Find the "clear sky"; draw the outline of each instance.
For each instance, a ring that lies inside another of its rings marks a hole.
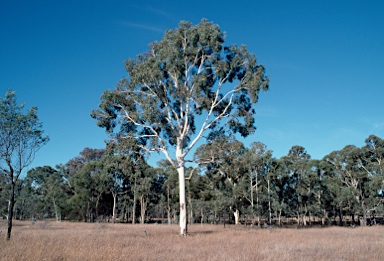
[[[293,145],[302,145],[313,158],[320,159],[327,154],[350,144],[362,147],[365,139],[372,133],[384,139],[384,1],[330,1],[326,0],[280,1],[224,1],[166,1],[78,1],[42,1],[0,0],[0,96],[4,97],[6,89],[16,90],[18,102],[25,102],[27,107],[36,106],[46,134],[50,136],[50,142],[41,149],[30,168],[37,166],[64,164],[86,147],[103,148],[106,134],[89,115],[92,109],[98,108],[99,98],[104,90],[114,88],[119,79],[126,76],[123,61],[146,51],[149,43],[161,39],[165,31],[177,27],[180,20],[186,20],[196,24],[203,18],[218,24],[226,34],[226,44],[245,44],[250,51],[256,54],[259,63],[264,65],[271,80],[270,91],[260,94],[260,101],[256,106],[256,124],[258,128],[254,135],[246,140],[264,142],[277,158],[286,155]]]

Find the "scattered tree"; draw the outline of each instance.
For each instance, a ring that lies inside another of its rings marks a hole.
[[[8,184],[10,184],[10,190],[8,204],[8,213],[7,218],[8,222],[7,239],[9,240],[11,236],[13,214],[15,199],[15,186],[24,168],[31,164],[35,157],[36,152],[49,141],[48,136],[43,136],[42,124],[39,120],[37,114],[37,107],[33,107],[24,114],[24,104],[18,105],[16,99],[16,95],[14,91],[7,90],[4,99],[0,98],[0,170],[5,174]]]

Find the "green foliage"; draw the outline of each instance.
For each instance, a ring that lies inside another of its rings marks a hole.
[[[15,92],[8,90],[5,95],[4,99],[0,98],[0,171],[6,174],[6,182],[10,185],[8,212],[8,226],[7,239],[10,239],[11,234],[15,195],[16,184],[24,168],[28,166],[33,160],[37,151],[49,141],[48,136],[43,137],[42,123],[39,120],[37,114],[37,107],[33,107],[24,114],[24,104],[18,105],[16,100],[16,96]]]
[[[189,222],[216,223],[232,221],[233,212],[239,210],[242,220],[259,224],[275,224],[280,225],[289,218],[294,218],[296,223],[303,226],[312,224],[315,218],[324,225],[334,223],[345,224],[347,216],[352,217],[351,224],[374,222],[375,217],[383,214],[383,175],[382,171],[383,145],[382,140],[375,136],[369,136],[364,147],[347,146],[342,150],[332,152],[321,160],[313,160],[302,146],[293,146],[286,156],[276,159],[272,157],[272,153],[263,143],[255,142],[246,147],[236,139],[217,133],[208,142],[197,149],[194,160],[200,164],[198,168],[186,168],[186,194]],[[114,212],[115,219],[127,222],[132,219],[150,222],[162,218],[162,222],[173,223],[177,221],[179,214],[178,173],[168,161],[162,160],[155,169],[147,164],[139,146],[110,142],[105,150],[84,149],[79,156],[72,159],[64,166],[59,166],[55,169],[47,166],[35,168],[29,171],[24,179],[18,181],[15,187],[16,204],[15,211],[17,218],[45,218],[61,216],[61,219],[94,221],[99,220],[110,220]],[[5,174],[0,172],[0,180],[2,211],[5,216],[10,185],[7,181]],[[116,205],[113,211],[115,197]]]
[[[230,46],[224,47],[224,35],[218,26],[204,19],[199,24],[193,25],[188,22],[181,22],[177,29],[167,31],[161,41],[152,43],[148,52],[140,55],[134,60],[130,59],[125,64],[129,76],[119,82],[116,90],[104,92],[101,98],[100,109],[92,112],[91,116],[97,120],[98,125],[112,131],[115,126],[120,125],[120,132],[123,136],[139,138],[149,151],[168,151],[167,143],[172,146],[178,143],[188,151],[207,129],[215,129],[222,119],[227,119],[227,125],[233,132],[238,132],[245,136],[251,133],[255,130],[253,117],[255,113],[252,107],[253,103],[257,102],[260,90],[267,90],[269,80],[264,74],[263,66],[257,65],[255,56],[247,51],[245,47]],[[199,115],[203,115],[203,126],[196,127],[196,119]],[[231,89],[223,89],[226,82]]]
[[[36,152],[49,141],[48,136],[43,136],[42,124],[39,120],[37,114],[37,107],[33,107],[24,114],[24,104],[18,105],[16,99],[16,95],[14,91],[7,91],[4,99],[0,97],[0,169],[7,174],[8,178],[16,181],[23,169],[31,163],[34,158]]]

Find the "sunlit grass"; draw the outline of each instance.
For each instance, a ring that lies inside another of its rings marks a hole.
[[[1,228],[3,232],[0,239],[0,260],[384,260],[384,226],[347,228],[339,227],[295,229],[259,229],[247,227],[204,225],[189,225],[189,237],[182,237],[178,235],[179,230],[177,225],[140,225],[95,223],[45,222],[15,222],[11,240],[6,242],[5,235],[6,222],[1,221]]]

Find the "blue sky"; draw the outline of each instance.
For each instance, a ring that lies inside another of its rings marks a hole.
[[[259,63],[264,65],[271,80],[270,91],[260,94],[260,101],[256,106],[256,133],[244,142],[257,141],[264,142],[277,158],[286,155],[293,145],[303,146],[312,157],[318,159],[349,144],[363,147],[365,139],[372,133],[384,139],[384,25],[382,15],[384,11],[384,1],[266,1],[113,1],[37,1],[0,0],[0,93],[3,98],[7,89],[16,90],[18,103],[25,102],[27,107],[36,106],[46,134],[50,136],[50,142],[41,149],[30,168],[37,166],[64,164],[86,147],[102,148],[107,137],[103,129],[97,127],[95,122],[89,115],[92,109],[98,108],[100,94],[105,90],[114,88],[119,79],[126,76],[123,61],[146,51],[149,43],[161,39],[165,31],[177,27],[180,20],[186,20],[196,24],[203,18],[218,24],[226,34],[226,44],[245,44],[250,51],[256,54]]]

